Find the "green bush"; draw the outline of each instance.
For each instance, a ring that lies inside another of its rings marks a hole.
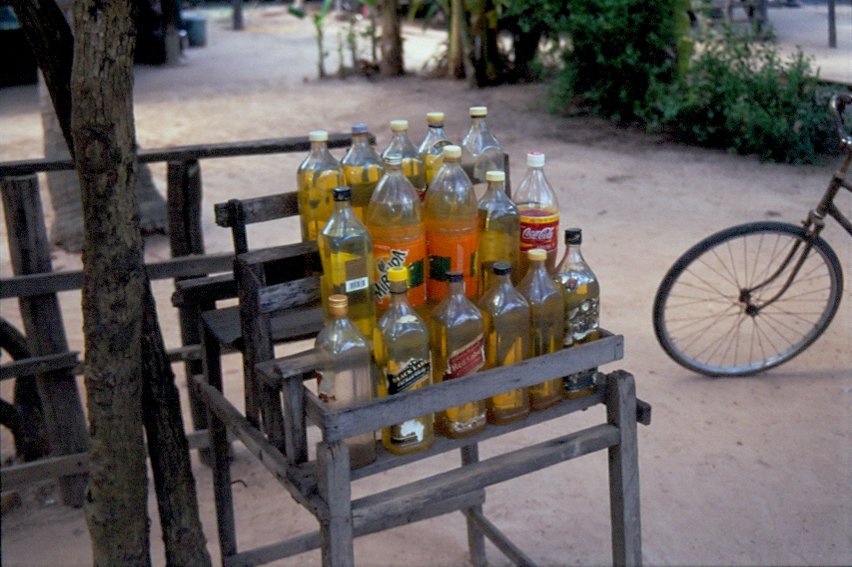
[[[642,117],[649,104],[648,93],[656,91],[659,83],[668,83],[674,79],[677,69],[676,47],[678,43],[676,35],[678,16],[675,7],[683,2],[677,0],[569,0],[562,32],[568,36],[570,45],[563,55],[564,65],[555,79],[554,96],[555,108],[564,109],[574,102],[589,106],[593,112],[618,121],[631,121]]]
[[[750,35],[737,35],[728,30],[723,33],[711,34],[699,48],[699,53],[690,64],[683,79],[670,88],[658,91],[655,103],[659,125],[687,142],[722,148],[745,154],[756,154],[763,159],[792,163],[812,163],[835,146],[834,134],[827,109],[827,102],[833,89],[820,85],[810,59],[799,53],[784,59],[775,43],[758,40]]]

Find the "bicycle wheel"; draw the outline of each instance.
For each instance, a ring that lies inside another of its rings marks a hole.
[[[795,259],[784,266],[785,259],[796,244],[805,245],[807,233],[803,227],[777,222],[756,222],[729,228],[712,235],[690,248],[668,271],[656,294],[653,312],[654,329],[660,345],[673,360],[688,369],[711,376],[746,376],[780,365],[802,352],[822,334],[836,313],[842,296],[843,276],[836,254],[824,240],[816,238],[797,275],[780,297],[767,305],[762,305],[782,290],[795,264]],[[779,269],[781,273],[769,283],[748,293],[743,292],[767,279]]]

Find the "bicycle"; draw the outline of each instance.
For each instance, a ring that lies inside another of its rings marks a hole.
[[[852,193],[852,184],[846,178],[852,159],[852,138],[844,125],[843,114],[846,105],[852,105],[852,93],[834,94],[829,106],[846,155],[816,207],[809,212],[802,225],[770,221],[748,223],[728,228],[711,235],[691,247],[668,270],[656,293],[653,309],[654,330],[658,341],[669,357],[687,369],[710,376],[748,376],[783,364],[804,351],[826,330],[838,310],[843,291],[843,273],[836,253],[820,235],[827,217],[834,218],[852,237],[852,223],[833,203],[841,187]]]

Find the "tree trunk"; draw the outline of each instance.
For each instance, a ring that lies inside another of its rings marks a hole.
[[[380,64],[380,73],[385,76],[399,76],[404,74],[403,49],[401,34],[400,19],[398,14],[399,0],[384,0],[381,13],[382,25],[381,47],[382,57]]]
[[[130,0],[75,0],[73,18],[76,36],[71,79],[72,91],[72,132],[76,154],[75,164],[80,180],[84,225],[83,267],[84,275],[82,298],[90,427],[92,437],[90,482],[85,511],[91,537],[94,565],[150,565],[146,465],[142,426],[143,377],[141,372],[143,303],[146,282],[135,192],[136,161],[132,95],[134,38]]]
[[[498,29],[497,24],[497,9],[494,0],[478,0],[471,15],[470,38],[472,43],[471,56],[474,69],[474,78],[476,86],[480,87],[496,85],[502,82],[503,66],[497,44]]]
[[[449,39],[448,54],[448,75],[450,78],[461,79],[465,78],[464,29],[465,31],[465,19],[464,0],[451,0],[451,9]]]

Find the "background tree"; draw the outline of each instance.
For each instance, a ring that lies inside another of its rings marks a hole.
[[[381,11],[381,25],[382,29],[381,42],[381,52],[380,73],[385,76],[398,76],[404,74],[404,62],[399,11],[399,0],[384,0]]]
[[[131,0],[75,0],[73,7],[74,38],[55,0],[12,0],[12,4],[39,62],[80,179],[85,231],[83,254],[83,307],[87,389],[91,439],[89,488],[85,508],[96,565],[150,565],[145,451],[142,422],[148,435],[168,565],[210,564],[197,511],[197,503],[178,399],[156,316],[156,309],[145,270],[135,187],[137,165],[133,111],[133,56],[135,32]]]

